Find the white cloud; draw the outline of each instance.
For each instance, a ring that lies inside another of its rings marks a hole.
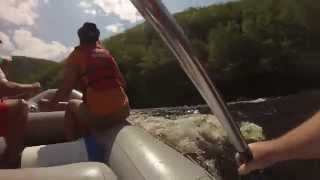
[[[31,32],[21,28],[22,29],[16,30],[11,30],[10,33],[5,33],[0,31],[0,39],[4,42],[0,46],[0,56],[18,55],[38,58],[42,58],[52,60],[62,60],[66,54],[70,52],[72,48],[67,48],[62,44],[56,41],[46,42],[34,36]],[[21,26],[31,26],[35,25],[36,20],[39,16],[37,10],[41,2],[46,4],[50,2],[50,0],[0,0],[0,20],[1,24],[5,24]]]
[[[32,25],[35,23],[35,19],[38,18],[38,14],[35,12],[35,8],[37,8],[39,4],[39,0],[1,0],[0,3],[0,20],[4,20],[5,22],[10,23],[17,25]]]
[[[94,9],[93,4],[89,4],[91,3],[85,1],[81,1],[78,5],[80,7],[83,9],[84,9],[84,13],[89,14],[95,16],[97,15],[97,11],[98,10]]]
[[[112,24],[105,27],[106,29],[107,30],[113,33],[118,33],[123,32],[125,28],[124,29],[124,24],[118,23],[114,24]]]
[[[16,47],[16,48],[13,52],[14,55],[19,55],[24,56],[41,58],[53,60],[61,60],[66,54],[70,52],[70,48],[65,47],[64,45],[56,41],[52,41],[48,43],[40,39],[33,36],[32,33],[23,29],[20,29],[15,31],[13,37],[13,42],[15,43]]]
[[[78,5],[80,7],[85,9],[93,7],[91,6],[93,5],[85,1],[81,1]]]
[[[132,23],[134,23],[140,20],[142,20],[142,17],[130,1],[131,0],[96,0],[90,1],[82,0],[79,5],[81,7],[85,9],[92,9],[92,3],[96,6],[100,7],[107,16],[110,15],[115,15],[119,17],[120,19],[128,21]]]
[[[11,55],[18,56],[25,56],[37,58],[40,58],[57,61],[62,60],[71,52],[72,48],[65,47],[64,45],[56,41],[46,42],[38,38],[33,36],[31,32],[23,29],[19,29],[14,31],[13,36],[10,40],[9,36],[2,32],[0,32],[0,39],[4,42],[0,48],[0,56],[7,56]]]
[[[95,10],[86,9],[84,12],[87,14],[90,14],[94,16],[97,15],[97,11]]]
[[[15,48],[13,44],[10,39],[10,37],[6,34],[2,32],[0,32],[0,38],[2,42],[2,44],[0,46],[0,56],[9,56],[10,54]]]

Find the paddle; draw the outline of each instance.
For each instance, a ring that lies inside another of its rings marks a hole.
[[[228,134],[229,139],[239,153],[239,159],[243,162],[248,162],[252,160],[253,156],[247,144],[243,138],[237,125],[233,120],[232,117],[218,91],[195,55],[192,50],[190,41],[185,35],[181,27],[177,23],[174,18],[160,1],[154,0],[131,0],[131,1],[146,20],[159,33],[161,37],[176,57],[180,65],[196,87],[212,111],[224,127]]]

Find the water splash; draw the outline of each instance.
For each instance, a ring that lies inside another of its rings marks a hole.
[[[186,156],[199,163],[203,167],[207,169],[211,174],[216,175],[224,171],[232,169],[236,170],[234,159],[235,150],[228,140],[227,134],[215,116],[210,114],[199,114],[198,110],[193,108],[186,110],[189,108],[176,109],[166,108],[164,109],[150,110],[144,111],[133,111],[128,120],[133,124],[141,127],[160,140],[174,148]],[[264,140],[264,136],[262,130],[262,128],[252,123],[244,122],[240,124],[242,133],[248,142]],[[176,114],[172,113],[168,114],[164,113],[158,113],[163,111],[164,112],[176,112]],[[183,114],[180,112],[186,112]]]

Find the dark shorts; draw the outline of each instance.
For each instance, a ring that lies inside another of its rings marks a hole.
[[[0,136],[5,136],[7,133],[8,119],[8,115],[9,109],[8,105],[4,104],[5,103],[0,102]]]
[[[102,116],[103,117],[96,116],[91,113],[90,112],[86,104],[85,103],[81,103],[81,105],[79,107],[77,114],[79,120],[80,120],[79,124],[86,124],[95,129],[99,131],[102,131],[114,126],[115,125],[121,123],[126,120],[126,119],[129,115],[130,111],[130,109],[129,105],[123,107],[119,110],[115,112],[108,115]]]

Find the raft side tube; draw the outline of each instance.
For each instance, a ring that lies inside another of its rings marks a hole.
[[[109,167],[101,163],[87,162],[85,163],[78,163],[67,165],[53,167],[43,168],[30,168],[10,170],[0,170],[0,179],[6,180],[10,179],[11,180],[23,180],[27,179],[38,180],[117,180],[117,177]]]
[[[104,147],[105,157],[104,162],[110,166],[119,179],[124,180],[162,180],[166,179],[189,180],[205,180],[214,179],[205,170],[198,166],[170,147],[159,141],[141,128],[130,126],[118,126],[105,133],[98,135],[97,143]],[[83,144],[79,146],[83,140],[81,139],[75,142],[37,147],[30,147],[25,149],[22,155],[22,167],[36,167],[56,165],[60,158],[62,163],[69,163],[85,161],[89,158],[87,153],[82,156],[76,156],[80,159],[69,158],[72,156],[75,157],[74,154],[83,154],[85,147]],[[59,155],[54,155],[55,153],[59,153]]]
[[[33,113],[29,113],[28,118],[26,130],[26,144],[28,145],[32,145],[49,144],[56,143],[65,142],[64,133],[64,118],[65,112],[63,111],[58,111],[54,112],[45,112]]]
[[[138,171],[141,177],[136,179],[157,180],[169,179],[186,180],[202,180],[213,179],[206,171],[186,158],[181,154],[172,148],[166,145],[146,132],[141,128],[133,126],[127,126],[118,130],[114,128],[114,131],[107,132],[98,139],[99,143],[105,145],[105,149],[110,150],[110,152],[106,152],[106,161],[118,176],[121,179],[130,179],[130,174],[126,173],[127,172]],[[111,143],[103,143],[105,138],[115,136],[112,134],[118,134],[114,138],[113,144]],[[120,162],[127,162],[125,166]]]
[[[77,141],[48,145],[35,146],[31,147],[25,148],[22,154],[21,163],[21,168],[47,167],[57,166],[67,164],[73,163],[86,162],[89,160],[87,151],[85,143],[83,139],[80,139]]]
[[[25,142],[27,146],[31,146],[45,144],[51,144],[65,142],[64,131],[64,118],[65,112],[63,111],[59,111],[55,112],[49,112],[29,113],[28,115],[28,119],[26,127]],[[6,147],[5,137],[0,137],[0,158],[3,153]]]
[[[35,96],[31,98],[26,102],[30,103],[37,103],[42,99],[51,99],[54,94],[56,93],[57,89],[49,89],[47,90],[42,92]],[[70,95],[69,99],[82,99],[83,94],[80,92],[76,90],[72,90],[71,94]]]

